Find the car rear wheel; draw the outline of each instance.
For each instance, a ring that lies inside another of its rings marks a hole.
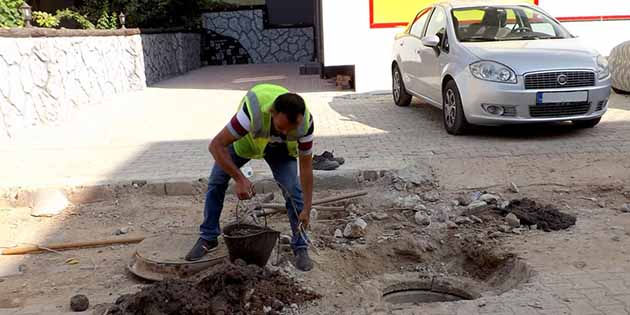
[[[594,127],[600,122],[601,118],[594,118],[596,119],[580,120],[576,120],[572,121],[573,125],[579,128],[592,128]]]
[[[392,92],[394,101],[396,105],[403,107],[409,106],[411,102],[412,97],[406,90],[402,77],[401,73],[397,65],[394,65],[392,72]]]
[[[470,125],[467,121],[462,107],[461,98],[455,81],[451,80],[446,85],[443,91],[443,120],[445,129],[449,134],[456,135],[464,134],[470,127]]]

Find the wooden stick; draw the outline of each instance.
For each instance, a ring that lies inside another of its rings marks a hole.
[[[286,212],[287,210],[285,206],[283,205],[278,205],[278,207],[264,207],[268,209],[264,209],[261,211],[256,212],[256,216],[261,217],[267,216],[282,212]],[[332,207],[318,206],[313,208],[317,209],[319,211],[344,211],[346,207]]]
[[[341,206],[319,206],[315,207],[317,210],[326,211],[341,211],[345,210],[345,207]],[[281,210],[283,211],[287,209],[286,208],[284,204],[262,204],[262,207],[266,209]]]
[[[333,202],[348,199],[354,198],[366,195],[369,193],[366,191],[360,191],[358,192],[352,193],[336,196],[326,198],[314,201],[313,200],[313,205],[319,205]]]
[[[352,193],[336,196],[326,198],[318,200],[313,201],[313,206],[354,198],[366,195],[369,193],[366,191],[360,191],[358,192]],[[272,210],[263,210],[262,212],[258,212],[256,216],[262,217],[285,211],[286,211],[285,205],[281,204],[267,203],[263,203],[261,207],[266,208]],[[346,209],[343,207],[332,207],[318,206],[320,207],[314,207],[318,210],[325,211],[342,211]]]
[[[120,244],[138,243],[145,239],[145,237],[137,237],[133,238],[116,239],[92,241],[65,243],[59,243],[44,245],[22,246],[2,250],[2,255],[19,255],[31,253],[35,253],[47,251],[48,249],[55,250],[65,250],[89,247],[96,247]]]

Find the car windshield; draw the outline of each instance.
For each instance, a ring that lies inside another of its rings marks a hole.
[[[543,13],[527,6],[485,6],[481,7],[472,7],[451,9],[454,26],[458,40],[462,42],[478,42],[493,41],[516,40],[531,40],[554,39],[571,38],[572,36],[563,26]]]

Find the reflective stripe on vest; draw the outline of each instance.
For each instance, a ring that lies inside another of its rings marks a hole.
[[[266,136],[263,130],[261,107],[258,98],[254,92],[250,90],[247,93],[246,97],[248,105],[248,111],[250,112],[250,116],[251,132],[254,137],[261,137]]]

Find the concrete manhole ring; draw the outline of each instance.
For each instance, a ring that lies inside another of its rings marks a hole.
[[[475,284],[469,281],[452,277],[429,276],[414,280],[406,280],[387,285],[382,291],[382,301],[387,304],[412,304],[455,301],[460,300],[470,300],[479,298],[481,295]]]

